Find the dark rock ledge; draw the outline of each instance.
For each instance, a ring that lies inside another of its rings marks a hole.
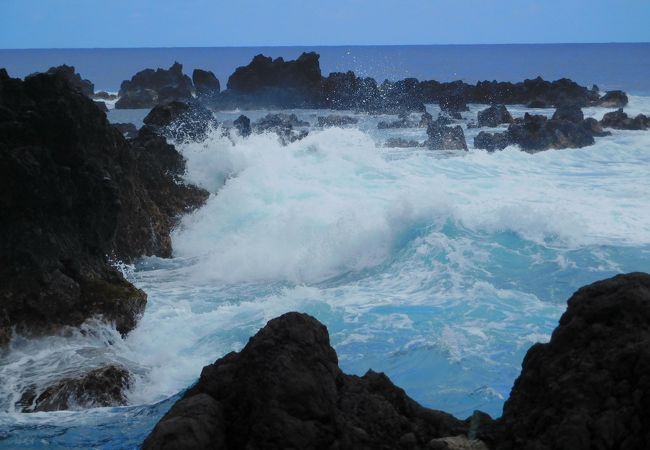
[[[180,182],[186,164],[181,155],[159,135],[143,132],[128,142],[122,134],[78,87],[70,84],[70,70],[32,75],[23,80],[10,78],[4,68],[0,70],[0,226],[0,348],[8,343],[13,332],[29,335],[55,334],[65,326],[77,326],[91,317],[98,316],[115,323],[118,331],[126,333],[133,329],[146,304],[146,294],[129,283],[110,263],[109,258],[130,261],[143,255],[171,256],[170,232],[181,214],[200,206],[207,198],[207,192]]]
[[[159,422],[143,444],[143,450],[166,449],[462,449],[536,450],[641,449],[650,448],[650,326],[650,274],[632,273],[594,283],[579,290],[568,300],[568,307],[548,344],[536,344],[528,351],[501,418],[494,422],[486,414],[478,412],[464,422],[442,412],[424,408],[411,399],[383,374],[370,371],[361,377],[344,374],[339,368],[335,351],[330,345],[327,329],[315,319],[305,314],[289,313],[272,320],[251,339],[240,353],[231,353],[204,368],[199,379]]]

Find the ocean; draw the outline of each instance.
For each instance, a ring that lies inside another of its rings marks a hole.
[[[284,147],[273,134],[229,139],[216,129],[205,142],[177,144],[187,161],[186,180],[208,189],[212,195],[204,207],[183,218],[173,235],[174,258],[144,258],[133,265],[119,265],[129,279],[149,294],[147,309],[137,328],[124,339],[110,325],[89,322],[80,330],[41,339],[15,338],[0,362],[0,449],[66,448],[135,449],[179,395],[197,379],[202,367],[231,351],[240,349],[267,320],[287,311],[308,312],[327,325],[343,371],[360,375],[369,369],[385,372],[417,402],[465,418],[478,408],[498,418],[529,346],[548,340],[566,306],[566,300],[579,287],[621,272],[650,271],[650,131],[614,131],[590,147],[528,154],[513,147],[491,154],[471,147],[478,130],[466,126],[484,106],[471,104],[463,125],[470,151],[459,153],[385,147],[389,137],[424,140],[423,129],[379,130],[376,123],[395,117],[354,114],[360,123],[346,128],[312,129],[306,138]],[[552,79],[565,76],[606,89],[621,88],[631,94],[628,114],[650,113],[650,45],[607,45],[320,48],[323,72],[352,69],[379,78],[489,79],[514,80],[540,75]],[[0,51],[0,60],[15,77],[64,62],[72,64],[99,89],[116,90],[120,82],[141,68],[181,61],[188,72],[193,66],[212,69],[222,79],[257,52],[293,58],[306,48],[267,49],[77,50]],[[111,362],[125,365],[135,374],[136,382],[128,394],[129,406],[64,412],[23,414],[13,406],[27,385],[47,386],[48,381]],[[109,111],[109,120],[140,122],[147,110]],[[290,110],[311,124],[331,111]],[[600,119],[607,109],[584,108],[585,115]],[[239,110],[216,114],[224,124],[240,114]],[[523,105],[508,108],[516,118],[528,111]],[[246,111],[253,121],[268,111]],[[435,118],[439,106],[426,105]]]

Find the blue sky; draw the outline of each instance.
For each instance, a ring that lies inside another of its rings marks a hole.
[[[174,47],[201,46],[321,45],[520,43],[607,42],[650,42],[650,0],[373,0],[102,0],[1,0],[2,12],[0,19],[0,48]]]

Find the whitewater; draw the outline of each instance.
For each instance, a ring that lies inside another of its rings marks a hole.
[[[211,191],[206,206],[183,218],[173,234],[174,258],[143,258],[132,266],[118,263],[129,279],[148,294],[148,306],[137,328],[124,339],[112,326],[93,321],[56,336],[37,339],[14,338],[8,351],[0,357],[0,447],[16,449],[49,448],[135,449],[183,391],[197,379],[203,366],[232,351],[238,351],[267,320],[287,311],[306,311],[327,325],[343,371],[362,375],[368,369],[385,372],[417,402],[465,418],[477,408],[497,417],[519,372],[523,355],[533,343],[547,341],[566,305],[566,300],[578,287],[620,272],[650,271],[650,132],[617,131],[588,148],[525,153],[514,147],[493,154],[470,148],[470,152],[447,152],[383,147],[389,136],[425,140],[424,129],[377,130],[377,121],[391,118],[358,114],[359,124],[348,128],[312,129],[306,138],[283,147],[274,134],[226,138],[218,128],[203,142],[177,143],[187,162],[186,180]],[[129,407],[23,414],[14,406],[27,386],[45,387],[48,382],[108,363],[125,365],[136,377],[128,396]],[[650,113],[650,97],[631,97],[626,113]],[[327,111],[291,110],[310,123]],[[585,115],[600,119],[607,109],[585,108]],[[480,131],[463,125],[469,145]],[[217,114],[221,122],[237,118],[239,112]],[[508,107],[515,117],[523,115],[525,107]],[[474,105],[466,116],[472,117],[485,106]],[[267,111],[245,112],[253,121]],[[427,105],[435,118],[438,106]]]

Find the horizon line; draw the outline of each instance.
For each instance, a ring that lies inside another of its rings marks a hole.
[[[623,44],[636,45],[650,44],[650,42],[636,41],[610,41],[608,42],[561,42],[541,43],[537,42],[521,43],[469,43],[459,44],[455,43],[437,44],[310,44],[280,45],[218,45],[180,46],[151,46],[129,47],[124,46],[112,47],[26,47],[0,48],[0,51],[55,50],[120,50],[129,49],[133,50],[174,49],[199,49],[204,48],[208,49],[219,48],[296,48],[319,47],[335,48],[368,47],[433,47],[437,46],[442,47],[485,46],[550,46],[573,45],[619,45]]]

